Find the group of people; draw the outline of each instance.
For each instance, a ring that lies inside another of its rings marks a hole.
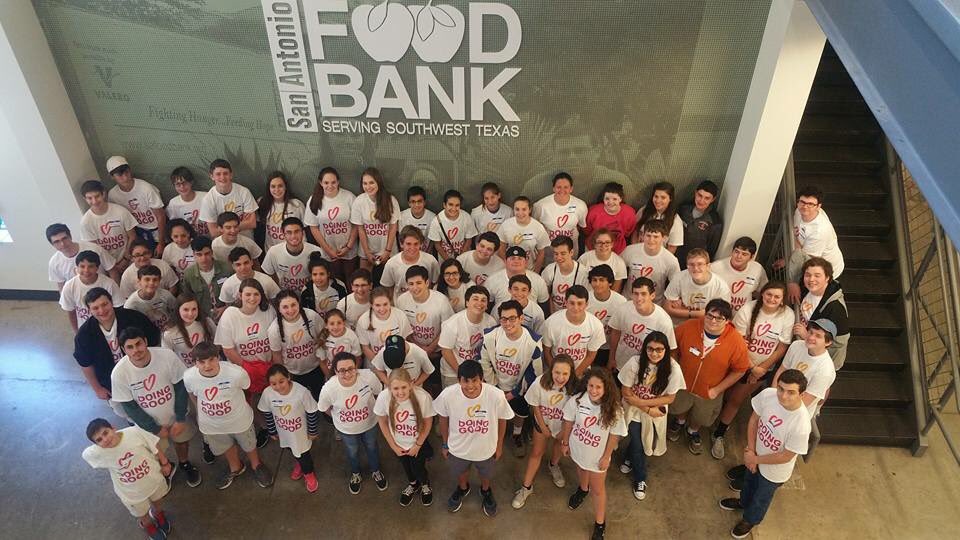
[[[363,170],[359,196],[342,188],[337,170],[324,167],[306,204],[295,198],[283,172],[270,173],[261,199],[233,180],[231,164],[219,158],[208,167],[213,190],[196,192],[191,170],[179,166],[169,177],[178,194],[164,206],[157,187],[134,177],[125,157],[112,156],[105,167],[116,185],[108,190],[96,179],[81,186],[87,205],[79,241],[64,224],[49,225],[45,235],[56,251],[48,266],[75,334],[75,357],[93,392],[131,426],[119,429],[100,417],[90,422],[84,458],[94,467],[110,469],[116,493],[151,538],[164,538],[171,527],[159,504],[177,470],[192,488],[203,482],[200,470],[189,461],[189,445],[200,432],[205,463],[227,462],[215,485],[224,490],[249,467],[259,486],[271,486],[274,476],[257,452],[273,439],[296,457],[290,477],[314,493],[319,487],[310,447],[326,428],[344,445],[349,466],[348,491],[359,494],[363,483],[362,456],[376,489],[386,491],[389,483],[380,466],[380,438],[399,459],[406,476],[398,502],[433,504],[428,466],[436,444],[456,483],[446,507],[456,513],[471,490],[470,469],[478,471],[482,512],[493,517],[498,507],[490,485],[505,446],[528,464],[510,506],[523,509],[548,450],[548,472],[558,489],[567,486],[560,462],[569,455],[578,474],[567,506],[576,510],[590,495],[595,515],[593,539],[605,536],[606,475],[612,465],[632,478],[632,496],[641,501],[648,495],[647,460],[684,435],[691,454],[703,453],[702,428],[710,432],[710,455],[725,458],[725,434],[748,396],[752,407],[742,466],[728,470],[729,486],[741,496],[720,501],[721,508],[744,512],[731,534],[740,539],[762,520],[777,487],[789,479],[797,455],[809,456],[819,437],[815,418],[844,359],[849,330],[842,290],[836,280],[844,265],[819,189],[801,189],[793,225],[797,249],[787,262],[789,283],[769,281],[751,237],[738,238],[729,257],[714,260],[723,225],[714,205],[719,187],[707,180],[698,185],[692,202],[677,206],[673,185],[661,181],[638,211],[625,203],[621,184],[607,183],[595,205],[573,196],[573,180],[566,172],[555,175],[552,194],[534,202],[520,195],[507,207],[496,183],[483,184],[481,204],[467,213],[460,192],[447,190],[438,215],[425,208],[426,191],[411,186],[403,211],[375,167]]]

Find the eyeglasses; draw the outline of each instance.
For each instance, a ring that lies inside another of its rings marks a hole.
[[[457,277],[461,276],[459,271],[454,271],[452,272],[444,272],[443,275],[445,277]]]
[[[726,317],[720,316],[709,313],[705,315],[705,319],[710,321],[717,322],[724,322],[727,320]]]
[[[137,253],[132,253],[131,256],[133,258],[138,258],[136,259],[143,258],[150,258],[151,254],[150,252],[141,252]]]
[[[815,207],[820,205],[820,203],[818,202],[810,202],[799,200],[801,201],[797,201],[797,206],[799,207],[810,208]]]
[[[646,350],[649,353],[658,354],[662,354],[667,350],[663,347],[647,347]]]
[[[346,375],[353,372],[357,371],[357,367],[350,367],[348,368],[337,369],[335,373],[342,375]]]
[[[507,317],[500,317],[500,321],[502,322],[506,322],[510,323],[515,322],[520,319],[519,318],[518,316],[511,316]]]
[[[610,245],[614,242],[610,241],[603,241],[597,240],[596,242],[595,240],[595,245]]]

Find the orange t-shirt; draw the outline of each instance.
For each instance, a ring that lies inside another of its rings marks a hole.
[[[703,319],[685,321],[674,330],[678,349],[678,360],[684,375],[688,391],[698,396],[708,399],[708,389],[718,384],[732,371],[745,371],[751,367],[746,342],[732,324],[728,323],[712,347],[704,354]]]

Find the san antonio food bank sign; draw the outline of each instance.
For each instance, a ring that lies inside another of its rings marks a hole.
[[[515,57],[520,48],[522,33],[520,19],[512,7],[502,3],[470,2],[466,15],[458,8],[428,0],[425,5],[403,5],[390,0],[374,5],[362,4],[350,11],[350,25],[332,22],[331,14],[349,12],[346,0],[261,0],[286,130],[298,132],[373,133],[455,136],[471,135],[501,137],[519,137],[519,117],[501,93],[522,69],[518,67],[499,67]],[[329,58],[324,45],[338,39],[353,39],[370,58],[379,64],[374,82],[365,81],[361,71],[346,58]],[[484,24],[506,25],[505,39],[496,50],[483,50]],[[420,59],[414,69],[415,88],[407,88],[395,63],[411,53]],[[463,45],[468,48],[469,66],[449,64]],[[406,121],[379,122],[384,110],[398,110]],[[448,70],[450,77],[446,88],[437,77],[438,70]],[[444,111],[431,110],[432,95]],[[485,110],[495,110],[499,118],[485,118]]]

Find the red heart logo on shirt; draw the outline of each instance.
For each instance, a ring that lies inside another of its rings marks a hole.
[[[112,227],[111,223],[107,222],[108,223],[103,223],[100,227],[101,232],[105,235],[109,234],[110,231]]]
[[[783,424],[783,420],[776,416],[776,415],[772,415],[768,418],[768,422],[774,427],[778,427]]]
[[[653,270],[654,270],[652,266],[642,266],[641,264],[638,274],[641,277],[648,277],[653,274]]]
[[[345,350],[345,346],[341,345],[331,348],[332,357],[333,356],[335,356]]]
[[[573,346],[577,344],[583,336],[579,333],[575,333],[577,334],[572,334],[568,336],[567,340],[569,346]]]
[[[340,209],[339,207],[334,207],[328,210],[328,218],[331,222],[332,221],[338,216]]]
[[[137,198],[133,198],[128,201],[128,207],[132,210],[137,210],[139,206],[139,202]]]
[[[357,404],[359,395],[355,394],[354,394],[349,397],[349,398],[345,400],[345,406],[347,409],[351,409]]]
[[[764,336],[772,327],[772,323],[764,323],[756,326],[756,336]]]
[[[199,217],[199,209],[195,209],[190,213],[192,221],[192,222],[196,222],[196,221]]]
[[[290,268],[291,275],[295,276],[299,275],[299,274],[304,267],[303,264],[295,264],[297,265],[292,265]]]
[[[589,416],[584,419],[584,424],[583,424],[585,428],[589,428],[598,423],[598,417],[596,416]]]
[[[603,320],[607,315],[607,310],[605,309],[601,309],[603,310],[596,311],[594,314],[597,318]]]
[[[565,284],[560,284],[557,288],[557,289],[560,294],[564,294],[569,288],[571,284],[563,283]]]
[[[635,323],[632,326],[632,332],[634,335],[638,335],[644,332],[645,332],[646,328],[645,324],[641,324]]]
[[[569,219],[569,214],[565,214],[557,218],[557,224],[558,228],[563,228],[568,223]]]
[[[745,285],[745,281],[743,280],[739,280],[741,281],[734,282],[731,287],[732,294],[736,294],[739,293],[741,289],[742,290]]]
[[[416,323],[419,324],[423,323],[426,319],[427,317],[427,313],[425,312],[418,312],[416,315]]]
[[[260,327],[259,323],[253,323],[253,324],[247,327],[246,332],[248,336],[258,333],[260,331]]]
[[[118,464],[121,469],[127,469],[131,465],[134,454],[128,450],[122,457],[118,459]]]
[[[151,374],[144,380],[143,384],[146,391],[151,391],[154,386],[156,382],[156,374]]]
[[[397,411],[395,418],[396,420],[396,424],[402,424],[409,418],[410,414],[408,410],[403,410],[401,411]]]
[[[190,342],[191,340],[192,345],[195,345],[199,343],[200,339],[201,336],[199,332],[191,335]]]
[[[448,230],[447,234],[448,238],[452,239],[456,237],[457,236],[459,232],[459,227],[455,227]]]
[[[183,270],[189,265],[189,261],[185,258],[181,258],[176,265],[180,268],[179,269]]]
[[[482,333],[479,333],[472,335],[470,341],[471,346],[474,347],[479,344],[482,340]]]
[[[204,395],[207,401],[211,401],[217,397],[219,389],[218,387],[211,387],[204,390]]]

